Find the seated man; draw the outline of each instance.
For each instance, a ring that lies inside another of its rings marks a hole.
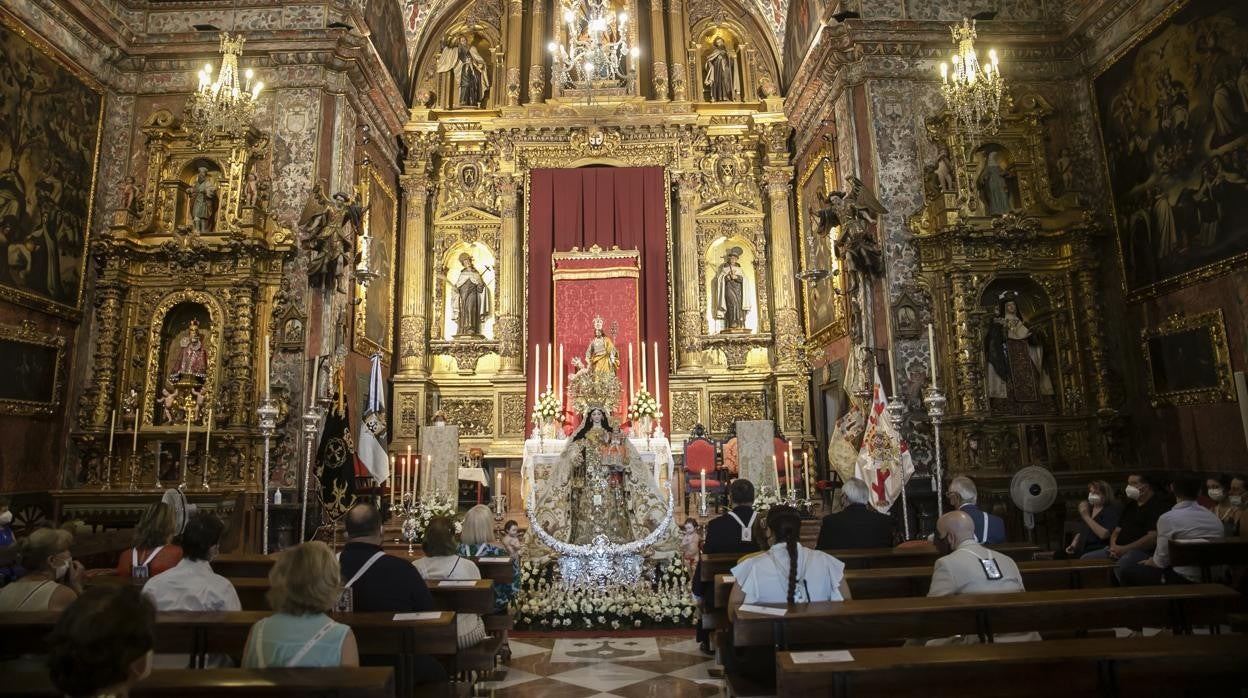
[[[701,553],[706,554],[729,553],[747,554],[759,551],[759,543],[753,540],[752,528],[758,515],[753,507],[754,497],[754,486],[748,479],[740,478],[733,481],[728,488],[731,510],[707,523]],[[701,583],[701,564],[699,563],[692,580],[694,593],[699,596],[713,593],[711,586]],[[710,652],[709,635],[699,624],[697,635],[704,652]]]
[[[968,477],[960,476],[954,478],[949,485],[947,496],[952,509],[959,510],[967,514],[973,520],[975,531],[975,540],[982,544],[997,544],[1006,542],[1006,536],[1004,522],[1000,517],[983,511],[977,506],[977,489],[974,482]]]
[[[935,543],[942,555],[935,563],[928,596],[935,597],[970,594],[1012,593],[1026,591],[1016,563],[1008,556],[988,549],[977,541],[973,521],[963,510],[945,513],[938,521]],[[1037,641],[1041,639],[1038,633],[1019,633],[995,634],[994,642],[1014,642]],[[953,638],[944,638],[928,641],[928,645],[945,644],[976,643],[978,638],[962,636]]]
[[[1197,583],[1201,581],[1200,567],[1193,566],[1171,567],[1169,550],[1171,541],[1198,540],[1212,540],[1223,536],[1223,525],[1217,515],[1197,503],[1200,492],[1200,480],[1192,476],[1185,475],[1177,478],[1172,484],[1172,490],[1177,502],[1172,508],[1158,518],[1156,525],[1156,542],[1154,554],[1132,566],[1120,569],[1120,579],[1124,586],[1155,585],[1166,583]]]
[[[1118,561],[1116,573],[1120,581],[1124,570],[1132,568],[1152,555],[1157,537],[1157,520],[1169,508],[1168,503],[1155,491],[1149,477],[1142,474],[1131,474],[1128,479],[1125,491],[1128,500],[1121,513],[1118,525],[1111,534],[1109,547],[1082,555],[1083,559],[1110,559]]]
[[[241,604],[236,590],[228,579],[214,572],[210,563],[219,551],[219,542],[224,526],[216,516],[207,512],[199,512],[189,519],[182,534],[182,558],[174,567],[159,575],[152,577],[144,584],[142,592],[153,604],[158,611],[241,611]]]
[[[860,479],[854,478],[846,482],[842,489],[842,496],[846,505],[843,510],[827,515],[822,522],[816,548],[822,550],[845,549],[881,548],[892,546],[893,541],[893,522],[891,517],[868,506],[870,491],[868,485]]]

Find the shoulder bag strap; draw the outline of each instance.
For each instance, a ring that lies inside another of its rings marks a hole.
[[[286,667],[296,667],[299,663],[334,626],[335,622],[329,619],[300,649],[286,664]]]
[[[385,551],[378,551],[368,560],[344,586],[347,588],[351,588],[356,581],[369,570],[376,561],[385,555]]]
[[[263,646],[263,629],[266,619],[263,619],[255,624],[255,634],[253,646],[253,650],[256,655],[258,668],[263,669],[267,668],[267,660],[266,662]]]

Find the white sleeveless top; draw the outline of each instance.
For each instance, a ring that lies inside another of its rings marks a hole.
[[[28,581],[20,580],[0,588],[0,612],[21,611],[48,611],[50,599],[58,586],[57,582],[50,580]]]

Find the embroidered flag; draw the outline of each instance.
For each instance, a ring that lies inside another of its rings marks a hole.
[[[871,490],[871,503],[879,512],[888,512],[894,502],[900,495],[902,489],[914,472],[912,460],[906,443],[895,430],[886,413],[886,400],[878,369],[874,373],[873,398],[867,418],[867,424],[855,466],[855,476],[863,480]]]
[[[380,354],[373,354],[371,362],[369,390],[359,431],[356,458],[356,475],[363,477],[371,476],[381,485],[389,478],[389,464],[386,447],[386,417],[384,403],[384,383],[382,377]]]

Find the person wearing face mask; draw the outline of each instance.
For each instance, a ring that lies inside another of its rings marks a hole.
[[[1078,511],[1080,518],[1080,528],[1071,543],[1065,550],[1066,557],[1077,557],[1106,548],[1113,531],[1118,526],[1121,510],[1108,483],[1103,480],[1089,482],[1087,498],[1078,504]]]
[[[1228,491],[1227,501],[1230,505],[1238,508],[1238,535],[1242,537],[1248,536],[1248,477],[1241,475],[1233,475],[1230,480],[1230,485]]]
[[[1240,522],[1240,507],[1231,503],[1228,493],[1232,479],[1224,475],[1216,477],[1211,477],[1206,480],[1206,496],[1210,502],[1205,506],[1222,521],[1225,536],[1235,536],[1239,530]]]
[[[1125,492],[1129,500],[1123,508],[1118,525],[1112,532],[1109,547],[1083,554],[1083,559],[1109,559],[1118,561],[1116,573],[1120,579],[1123,570],[1134,566],[1152,555],[1157,536],[1157,520],[1169,507],[1168,502],[1156,493],[1150,478],[1143,474],[1133,474],[1129,476]]]
[[[128,698],[131,688],[151,673],[155,633],[155,608],[132,587],[101,586],[89,589],[61,614],[48,639],[47,669],[51,681],[63,695],[74,698],[91,697]]]
[[[1170,510],[1161,515],[1156,524],[1157,539],[1154,553],[1129,569],[1121,570],[1120,578],[1124,586],[1155,585],[1165,583],[1197,583],[1201,581],[1201,569],[1196,566],[1171,567],[1170,544],[1175,541],[1211,540],[1221,537],[1223,533],[1222,522],[1210,511],[1196,502],[1202,488],[1199,479],[1193,476],[1184,475],[1175,479],[1171,486],[1176,502]],[[1224,568],[1214,567],[1213,578],[1218,580]]]
[[[70,605],[82,592],[83,566],[72,558],[69,549],[73,536],[66,530],[45,528],[37,530],[19,544],[19,559],[27,571],[26,576],[0,589],[0,612],[15,611],[61,611]]]

